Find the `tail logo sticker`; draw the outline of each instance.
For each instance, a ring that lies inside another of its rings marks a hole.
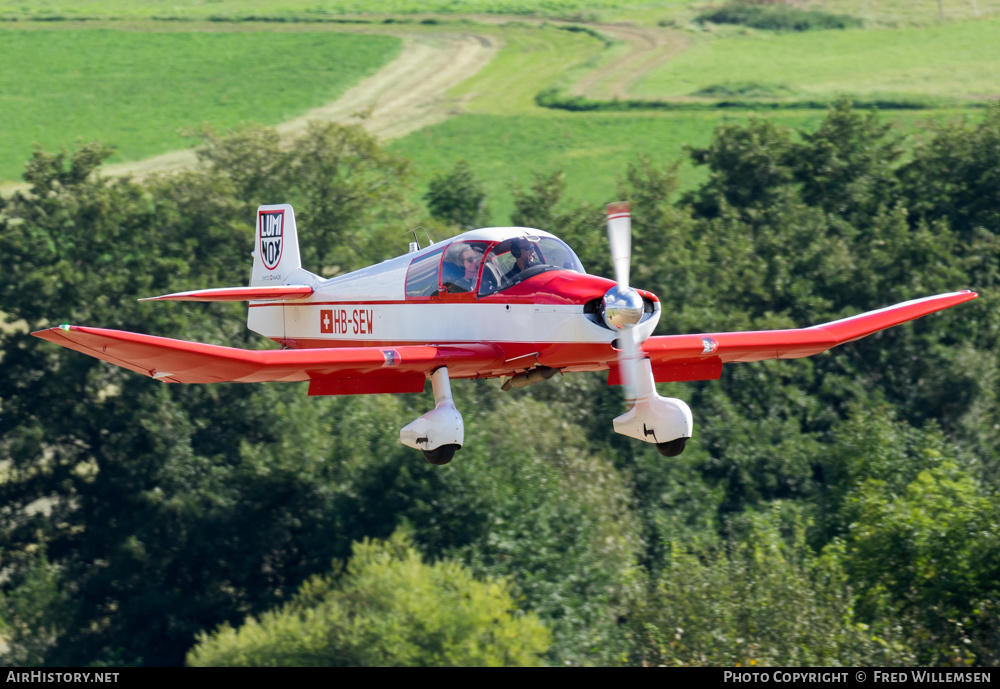
[[[284,210],[278,210],[260,211],[258,218],[259,249],[263,265],[269,270],[275,270],[279,264],[282,252]]]

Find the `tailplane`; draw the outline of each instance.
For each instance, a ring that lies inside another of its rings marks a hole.
[[[258,207],[250,286],[243,287],[214,288],[175,293],[142,299],[139,301],[162,300],[215,302],[222,301],[295,300],[309,297],[321,278],[301,268],[301,263],[294,212],[290,204],[264,205]]]
[[[253,265],[250,282],[250,287],[272,286],[276,284],[288,284],[288,278],[301,268],[301,263],[294,212],[291,205],[287,204],[258,206],[255,236],[255,247],[253,253]]]

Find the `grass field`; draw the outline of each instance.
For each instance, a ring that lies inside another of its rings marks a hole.
[[[592,35],[564,30],[551,26],[534,27],[513,22],[497,27],[483,26],[482,31],[496,34],[505,44],[497,57],[481,72],[450,92],[451,96],[469,98],[465,108],[469,113],[510,115],[515,114],[530,114],[543,115],[552,112],[535,104],[535,96],[539,91],[557,85],[568,85],[579,72],[599,60],[605,49],[605,44]]]
[[[172,0],[168,3],[161,0],[33,0],[30,4],[21,0],[0,0],[0,16],[33,17],[166,17],[200,19],[212,17],[241,17],[252,16],[310,18],[339,17],[344,15],[401,14],[496,14],[570,16],[584,12],[606,11],[619,12],[637,9],[669,12],[695,4],[698,0],[384,0]]]
[[[511,183],[530,184],[533,172],[549,173],[561,168],[566,175],[568,199],[602,203],[614,200],[616,180],[624,174],[627,164],[642,153],[663,164],[685,157],[684,145],[701,146],[708,143],[717,124],[756,116],[768,118],[794,128],[812,129],[826,116],[823,110],[771,112],[721,111],[604,113],[570,113],[539,108],[534,102],[534,94],[554,83],[568,84],[585,66],[600,62],[606,48],[591,36],[548,28],[497,27],[506,45],[490,66],[451,93],[474,96],[466,105],[467,113],[395,141],[390,148],[414,160],[419,174],[413,196],[416,201],[425,191],[431,176],[448,171],[460,157],[466,159],[487,187],[492,222],[502,224],[509,222],[512,207]],[[897,124],[901,131],[916,132],[930,119],[963,116],[962,110],[887,112],[882,117]],[[997,22],[987,21],[971,24],[955,24],[928,30],[943,43],[966,41],[971,36],[980,36]],[[704,179],[705,171],[686,165],[681,168],[680,187],[689,189]],[[747,43],[721,39],[703,41],[706,48]],[[902,32],[913,45],[919,45],[929,34]],[[725,79],[721,61],[705,85]],[[760,38],[760,45],[770,45],[783,37]],[[787,71],[794,74],[797,66],[786,63]],[[870,33],[891,35],[888,30]],[[824,51],[826,59],[837,60]],[[919,83],[913,91],[922,92]]]
[[[756,85],[795,97],[847,93],[865,96],[921,95],[967,99],[1000,96],[1000,16],[993,19],[916,28],[811,32],[779,35],[755,32],[744,35],[696,41],[694,46],[636,81],[631,94],[639,98],[665,98],[685,96],[710,87],[728,84]]]
[[[643,153],[662,165],[686,157],[684,146],[706,146],[717,125],[760,115],[751,112],[711,111],[674,113],[565,113],[559,116],[537,116],[461,115],[392,143],[391,149],[414,160],[419,174],[413,194],[415,201],[426,191],[428,181],[435,175],[450,170],[458,158],[465,158],[486,186],[492,223],[508,224],[512,207],[511,183],[531,184],[533,171],[547,174],[561,169],[566,175],[566,199],[601,204],[616,200],[616,181],[624,175],[627,164]],[[912,112],[882,112],[882,120],[896,124],[900,132],[916,133],[931,119],[966,116],[961,111]],[[768,113],[767,118],[786,126],[810,130],[816,127],[827,114],[821,110]],[[680,170],[680,188],[691,189],[706,178],[706,170],[685,163]]]
[[[19,68],[0,72],[0,102],[11,115],[0,139],[0,179],[18,176],[34,140],[49,148],[95,138],[119,146],[123,158],[136,158],[188,144],[175,130],[207,122],[221,128],[249,120],[273,124],[332,99],[350,83],[394,55],[399,43],[393,38],[314,32],[318,25],[270,24],[281,33],[247,34],[234,24],[214,24],[234,31],[198,33],[179,30],[185,22],[163,22],[172,32],[79,29],[23,31],[23,21],[0,24],[4,39],[0,57]],[[458,158],[466,158],[488,187],[493,222],[508,223],[512,206],[511,183],[530,184],[532,172],[565,171],[569,199],[604,202],[615,198],[615,182],[640,152],[664,163],[684,157],[684,145],[706,145],[718,123],[755,116],[749,111],[570,113],[538,107],[534,95],[551,86],[568,87],[583,73],[619,50],[586,33],[513,21],[505,23],[408,25],[408,30],[469,31],[496,36],[505,47],[485,69],[445,95],[461,103],[464,113],[391,144],[392,149],[414,159],[419,176],[413,195],[418,199],[432,176],[450,169]],[[652,98],[683,96],[712,85],[738,82],[785,86],[790,93],[818,94],[895,92],[972,97],[987,95],[999,83],[1000,46],[992,38],[1000,28],[997,18],[898,30],[864,30],[776,36],[762,33],[694,38],[696,45],[635,83],[640,95]],[[261,0],[239,5],[249,11],[315,9],[329,12],[345,3],[306,4],[292,0]],[[825,116],[823,110],[759,113],[789,126],[811,128]],[[150,12],[157,2],[73,3],[80,13],[89,10]],[[929,118],[955,115],[954,111],[886,114],[911,132]],[[238,7],[227,0],[209,3],[179,0],[169,6],[182,13]],[[689,188],[701,180],[705,171],[682,168],[681,186]],[[692,2],[643,4],[638,13],[670,7],[691,10]],[[868,7],[897,8],[894,0],[872,0]],[[0,0],[0,12],[14,4]],[[41,1],[40,8],[62,6]]]
[[[320,20],[359,15],[378,19],[379,15],[462,14],[494,14],[527,15],[610,21],[628,21],[651,25],[663,20],[691,18],[701,6],[722,4],[722,0],[545,0],[535,2],[528,0],[170,0],[31,0],[0,0],[0,18],[16,18],[71,19],[101,17],[196,19],[231,19],[252,16],[279,19]],[[793,5],[806,9],[816,9],[861,17],[874,25],[893,26],[926,25],[945,20],[966,19],[1000,14],[1000,0],[940,0],[888,0],[792,0]]]
[[[179,134],[177,128],[207,124],[221,129],[249,121],[274,125],[336,98],[346,88],[399,54],[400,40],[390,37],[317,32],[303,33],[261,32],[175,32],[95,30],[21,31],[0,24],[0,109],[4,114],[4,125],[0,132],[0,182],[19,179],[34,142],[51,151],[83,141],[99,140],[116,147],[118,153],[111,161],[138,159],[187,146],[192,142]]]
[[[968,19],[993,15],[1000,13],[1000,0],[881,0],[800,0],[795,4],[805,9],[815,9],[861,17],[878,24],[899,26],[932,24],[940,21],[943,15],[944,21]]]

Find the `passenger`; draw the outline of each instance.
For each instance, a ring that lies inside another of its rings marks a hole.
[[[456,244],[449,253],[454,257],[452,261],[458,270],[446,266],[454,276],[451,280],[446,278],[445,283],[449,292],[463,292],[472,290],[476,282],[482,257],[481,252],[465,242]]]
[[[509,282],[513,282],[516,276],[527,268],[532,262],[534,258],[535,248],[533,244],[528,240],[523,238],[516,238],[511,241],[510,253],[515,259],[515,263],[504,276],[505,281]]]
[[[474,286],[478,277],[479,270],[482,259],[482,253],[467,244],[466,247],[460,254],[464,272],[463,277],[459,279],[458,284],[468,290],[471,290]]]

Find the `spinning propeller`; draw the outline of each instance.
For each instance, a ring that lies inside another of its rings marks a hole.
[[[639,347],[633,327],[640,322],[644,309],[643,301],[638,292],[629,286],[631,247],[631,229],[629,205],[626,201],[607,205],[609,242],[617,285],[609,290],[603,297],[603,318],[608,327],[621,333],[618,340],[620,374],[627,400],[634,401],[637,395],[636,386],[638,374]]]
[[[684,401],[661,397],[656,391],[650,362],[640,351],[641,342],[637,340],[635,326],[639,324],[644,314],[643,298],[629,284],[631,248],[631,226],[628,202],[621,202],[607,205],[609,242],[617,284],[606,292],[602,301],[602,313],[606,326],[620,333],[617,342],[620,377],[630,409],[613,421],[616,432],[648,442],[654,443],[661,454],[671,457],[679,455],[684,449],[692,431],[693,423],[690,410]]]

